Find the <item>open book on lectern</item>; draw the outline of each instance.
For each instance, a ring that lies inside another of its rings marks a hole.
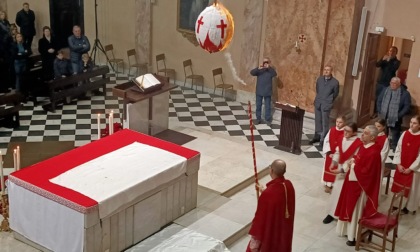
[[[137,77],[133,79],[133,81],[137,86],[140,90],[144,91],[158,87],[162,84],[161,83],[153,74],[148,73]]]

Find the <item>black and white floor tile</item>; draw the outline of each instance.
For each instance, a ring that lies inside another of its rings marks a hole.
[[[0,150],[5,154],[9,142],[69,141],[75,141],[75,146],[81,146],[97,138],[97,113],[102,114],[102,126],[105,127],[105,114],[112,109],[118,122],[122,111],[122,101],[112,95],[112,87],[116,84],[126,82],[129,77],[116,77],[111,74],[111,81],[107,85],[106,95],[97,95],[84,99],[74,100],[69,104],[59,106],[55,113],[44,111],[41,105],[34,107],[32,102],[28,102],[20,113],[21,117],[19,129],[12,129],[0,128]],[[233,137],[242,137],[251,140],[250,122],[248,115],[248,105],[235,101],[228,101],[221,97],[199,91],[179,87],[170,92],[170,101],[169,116],[176,118],[181,122],[190,122],[196,126],[226,134]],[[270,126],[263,124],[255,125],[253,130],[255,143],[260,145],[272,147],[277,146],[280,126],[278,121],[274,121]],[[313,136],[313,131],[303,129],[302,142],[303,157],[310,158],[323,158],[320,147],[309,145],[309,141]]]

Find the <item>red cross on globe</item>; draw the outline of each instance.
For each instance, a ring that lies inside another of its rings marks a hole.
[[[228,46],[232,39],[234,31],[234,24],[232,16],[228,10],[223,6],[219,3],[215,3],[208,7],[201,12],[197,19],[195,26],[195,31],[197,40],[201,47],[205,50],[211,53],[217,52],[223,50]]]

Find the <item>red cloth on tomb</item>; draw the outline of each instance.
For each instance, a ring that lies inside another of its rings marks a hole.
[[[259,198],[257,208],[249,234],[262,243],[259,252],[281,251],[284,252],[292,251],[293,226],[295,211],[295,193],[294,188],[291,182],[282,177],[273,180],[267,183],[267,189],[263,191]],[[248,244],[247,252],[251,251]]]
[[[90,143],[41,162],[12,173],[9,178],[12,182],[29,190],[81,212],[87,212],[98,204],[95,200],[71,189],[53,183],[49,180],[63,173],[89,161],[133,143],[137,142],[159,148],[190,159],[198,155],[199,152],[159,139],[130,130],[124,129],[109,136]]]
[[[401,164],[404,168],[408,169],[411,165],[416,159],[418,155],[420,147],[420,135],[414,135],[409,131],[405,131],[402,141],[401,150],[401,157],[400,155]],[[413,178],[414,174],[413,172],[406,174],[401,173],[397,168],[394,177],[394,181],[392,186],[391,191],[395,193],[399,192],[405,187],[404,197],[408,197],[412,183]]]
[[[355,164],[354,169],[357,181],[349,181],[349,177],[350,171],[347,173],[336,209],[335,214],[341,220],[350,222],[352,219],[352,215],[357,202],[363,190],[365,192],[367,199],[363,212],[363,217],[369,217],[377,212],[380,183],[381,161],[380,150],[376,144],[367,148],[362,145],[354,159]]]

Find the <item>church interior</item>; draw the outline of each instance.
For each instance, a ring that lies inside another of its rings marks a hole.
[[[129,217],[116,214],[108,223],[109,232],[98,236],[94,231],[80,236],[80,240],[99,239],[100,247],[84,247],[83,251],[172,251],[159,249],[157,245],[170,244],[174,235],[184,228],[207,237],[216,244],[221,251],[246,251],[250,238],[248,234],[257,206],[257,200],[254,182],[254,161],[261,185],[270,182],[269,166],[274,159],[283,159],[287,165],[285,177],[293,183],[296,193],[296,209],[293,234],[293,251],[353,251],[355,247],[346,245],[347,238],[336,234],[336,221],[323,225],[330,194],[325,193],[321,181],[325,155],[318,144],[309,144],[315,132],[314,100],[316,93],[315,81],[327,64],[333,67],[333,75],[339,82],[339,95],[334,104],[330,117],[333,122],[337,115],[344,115],[348,121],[357,123],[359,136],[364,126],[375,123],[371,117],[375,104],[375,85],[379,70],[370,64],[383,57],[392,45],[398,48],[397,58],[402,62],[398,72],[411,95],[411,113],[404,119],[403,128],[408,129],[410,117],[419,113],[420,85],[420,47],[415,40],[420,39],[420,20],[416,18],[420,3],[416,0],[321,0],[294,1],[290,0],[219,0],[233,16],[234,26],[231,43],[221,51],[209,53],[200,46],[195,34],[196,16],[191,26],[192,1],[200,5],[198,14],[212,1],[176,0],[61,0],[26,0],[35,14],[36,33],[32,45],[33,54],[38,55],[37,42],[42,36],[42,27],[49,26],[63,37],[72,35],[71,27],[77,23],[90,41],[91,48],[99,47],[93,54],[96,65],[108,65],[110,69],[102,93],[89,92],[90,96],[59,103],[54,111],[45,109],[46,98],[36,103],[28,99],[19,111],[19,127],[0,127],[0,150],[3,157],[6,175],[12,173],[13,151],[17,145],[21,146],[22,167],[36,165],[48,158],[59,158],[63,153],[88,150],[87,146],[114,137],[109,136],[99,139],[100,129],[108,126],[106,117],[112,109],[114,122],[124,122],[128,113],[153,113],[151,108],[129,107],[115,89],[142,74],[159,72],[162,67],[162,56],[165,65],[168,85],[173,85],[163,98],[162,106],[154,104],[157,119],[163,115],[167,130],[153,134],[151,127],[137,130],[133,125],[148,120],[131,118],[130,128],[200,153],[197,161],[187,161],[186,169],[197,169],[185,189],[192,191],[192,197],[182,200],[192,205],[166,217],[167,221],[150,234],[143,234],[141,224],[135,223],[131,231],[121,223],[130,223]],[[271,124],[259,124],[250,129],[249,102],[255,120],[255,77],[250,75],[250,70],[258,66],[265,57],[269,57],[278,74],[273,83],[273,120]],[[300,142],[301,154],[277,149],[282,119],[282,111],[276,107],[275,102],[296,106],[304,110]],[[418,214],[400,215],[398,234],[395,251],[417,251],[420,244],[420,218]],[[0,251],[52,251],[12,231],[0,231]],[[6,12],[9,23],[14,23],[16,13],[22,9],[23,1],[0,0],[0,10]],[[168,202],[144,201],[169,208],[169,197],[175,206],[182,191],[181,183],[168,186]],[[386,176],[382,182],[379,203],[381,213],[388,210],[393,193],[388,190]],[[230,89],[216,88],[219,80],[213,75],[218,68],[222,69],[223,83],[232,85]],[[186,63],[189,59],[195,75],[202,75],[198,80],[187,79]],[[155,227],[151,213],[142,217],[148,225]],[[391,149],[385,163],[391,167],[394,153]],[[108,59],[121,59],[121,63],[109,64]],[[113,52],[101,50],[108,45],[112,45]],[[133,59],[128,54],[133,48],[135,54]],[[391,185],[395,171],[391,171],[390,178]],[[121,229],[116,235],[112,228]],[[115,168],[114,173],[124,173]],[[133,68],[134,61],[140,65]]]

